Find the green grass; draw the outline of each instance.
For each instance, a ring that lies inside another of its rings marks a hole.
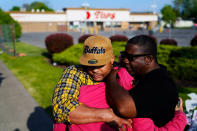
[[[17,53],[24,53],[28,56],[16,57],[10,56],[4,53],[0,55],[0,58],[13,73],[19,80],[23,85],[25,88],[29,93],[36,101],[42,108],[46,109],[47,112],[50,112],[49,107],[50,107],[52,98],[53,90],[62,73],[63,69],[61,68],[54,67],[49,64],[48,59],[42,55],[47,53],[46,49],[39,48],[28,44],[22,43],[21,42],[16,44],[16,49]]]
[[[16,52],[19,53],[25,53],[29,56],[41,56],[43,52],[44,53],[48,51],[47,50],[43,48],[36,47],[29,44],[24,43],[20,42],[17,42],[16,45]]]

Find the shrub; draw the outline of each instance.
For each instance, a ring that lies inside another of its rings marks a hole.
[[[157,47],[158,51],[157,57],[158,59],[158,63],[163,65],[167,67],[168,70],[170,68],[169,65],[168,61],[170,53],[171,53],[171,51],[181,48],[177,46],[165,45],[160,45]]]
[[[170,73],[177,79],[182,80],[187,80],[196,81],[197,79],[197,60],[193,59],[181,58],[182,57],[176,58],[177,57],[172,57],[169,62],[171,67]]]
[[[164,39],[160,41],[160,45],[172,45],[177,46],[177,44],[176,40],[172,39]]]
[[[173,46],[167,45],[159,45],[158,48],[158,61],[159,63],[164,65],[167,66],[167,70],[177,79],[184,80],[197,80],[197,47],[189,47],[191,48]],[[57,62],[58,63],[70,65],[71,64],[79,64],[79,59],[83,52],[83,46],[82,44],[78,44],[68,48],[62,52],[60,53],[55,53],[53,56],[53,61]],[[115,61],[118,61],[118,58],[120,54],[120,51],[123,51],[125,47],[126,43],[127,42],[113,42],[112,44],[114,53],[115,55]]]
[[[72,46],[68,48],[62,52],[61,53],[57,53],[53,54],[53,61],[58,63],[61,64],[71,65],[72,64],[79,64],[79,59],[83,52],[83,46],[82,44],[78,44],[73,46]],[[120,54],[120,51],[123,51],[125,47],[126,43],[124,42],[115,42],[112,44],[114,53],[116,58],[115,60],[118,61],[118,58]]]
[[[72,36],[69,35],[65,33],[55,33],[57,34],[52,34],[46,37],[45,42],[45,44],[49,53],[51,54],[55,53],[59,53],[66,49],[67,48],[73,45],[73,40]]]
[[[183,80],[189,80],[196,81],[197,79],[197,48],[191,47],[183,47],[176,50],[173,50],[170,54],[170,56],[168,62],[170,65],[171,69],[170,71],[173,76],[178,79]]]
[[[56,62],[60,64],[72,65],[73,64],[79,64],[79,59],[83,52],[83,46],[82,44],[78,44],[73,46],[72,46],[63,51],[64,52],[58,53],[54,53],[52,58],[54,62]]]
[[[190,59],[197,59],[197,47],[183,47],[176,50],[174,50],[170,53],[170,57],[176,57],[176,58],[180,57]]]
[[[12,18],[9,14],[4,12],[0,9],[0,24],[14,24],[15,28],[15,34],[16,38],[20,38],[21,34],[22,34],[21,29],[21,27],[19,23]]]
[[[197,36],[196,34],[192,40],[191,39],[190,45],[193,46],[197,46]]]
[[[112,44],[113,48],[113,52],[115,56],[116,59],[115,59],[117,62],[120,55],[120,51],[124,51],[126,44],[126,42],[113,42]]]
[[[81,55],[82,55],[83,50],[83,46],[82,44],[78,44],[68,48],[62,52],[61,53],[57,53],[53,54],[53,61],[54,61],[61,64],[68,64],[66,65],[73,64],[79,64],[78,61]],[[159,46],[158,47],[158,59],[159,63],[164,65],[167,66],[168,66],[167,61],[168,61],[168,57],[171,51],[176,49],[180,47],[165,45],[161,45]],[[115,56],[115,60],[118,61],[118,58],[120,54],[120,51],[123,51],[125,48],[126,42],[113,42],[112,44],[113,48],[113,52]]]
[[[109,38],[112,42],[119,41],[128,41],[128,37],[124,35],[112,35],[114,36],[110,36]]]
[[[89,37],[94,35],[90,34],[85,34],[81,36],[80,36],[78,40],[78,43],[84,43],[84,41]]]

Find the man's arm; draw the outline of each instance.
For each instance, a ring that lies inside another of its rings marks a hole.
[[[113,70],[107,77],[105,83],[106,81],[106,96],[108,103],[112,109],[113,109],[116,114],[124,118],[132,118],[136,117],[137,113],[135,103],[130,94],[124,89],[120,86],[117,80],[117,74],[118,70]]]
[[[89,107],[84,104],[79,104],[81,105],[74,110],[70,112],[69,117],[71,123],[76,124],[92,123],[95,122],[106,122],[108,118],[110,118],[111,117],[112,120],[112,115],[110,116],[110,110],[108,109],[98,109]]]
[[[120,127],[124,124],[131,126],[131,125],[130,121],[128,121],[119,117],[114,114],[112,109],[111,108],[105,109],[93,108],[89,107],[84,104],[79,104],[81,105],[74,110],[70,112],[69,118],[71,123],[76,124],[82,124],[98,122],[114,122]]]

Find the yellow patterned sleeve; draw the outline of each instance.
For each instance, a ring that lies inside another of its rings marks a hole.
[[[82,79],[81,77],[83,76],[81,71],[79,70],[74,66],[70,66],[64,70],[63,74],[56,86],[54,90],[53,98],[52,103],[53,109],[53,113],[54,119],[57,123],[61,123],[70,122],[69,117],[69,113],[77,107],[79,106],[78,98],[79,94],[79,90],[82,83]]]

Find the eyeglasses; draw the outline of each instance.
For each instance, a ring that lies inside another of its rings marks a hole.
[[[125,51],[121,51],[120,53],[122,58],[126,58],[130,61],[133,61],[134,57],[138,57],[152,55],[150,54],[140,54],[132,55],[134,54],[129,54]]]

